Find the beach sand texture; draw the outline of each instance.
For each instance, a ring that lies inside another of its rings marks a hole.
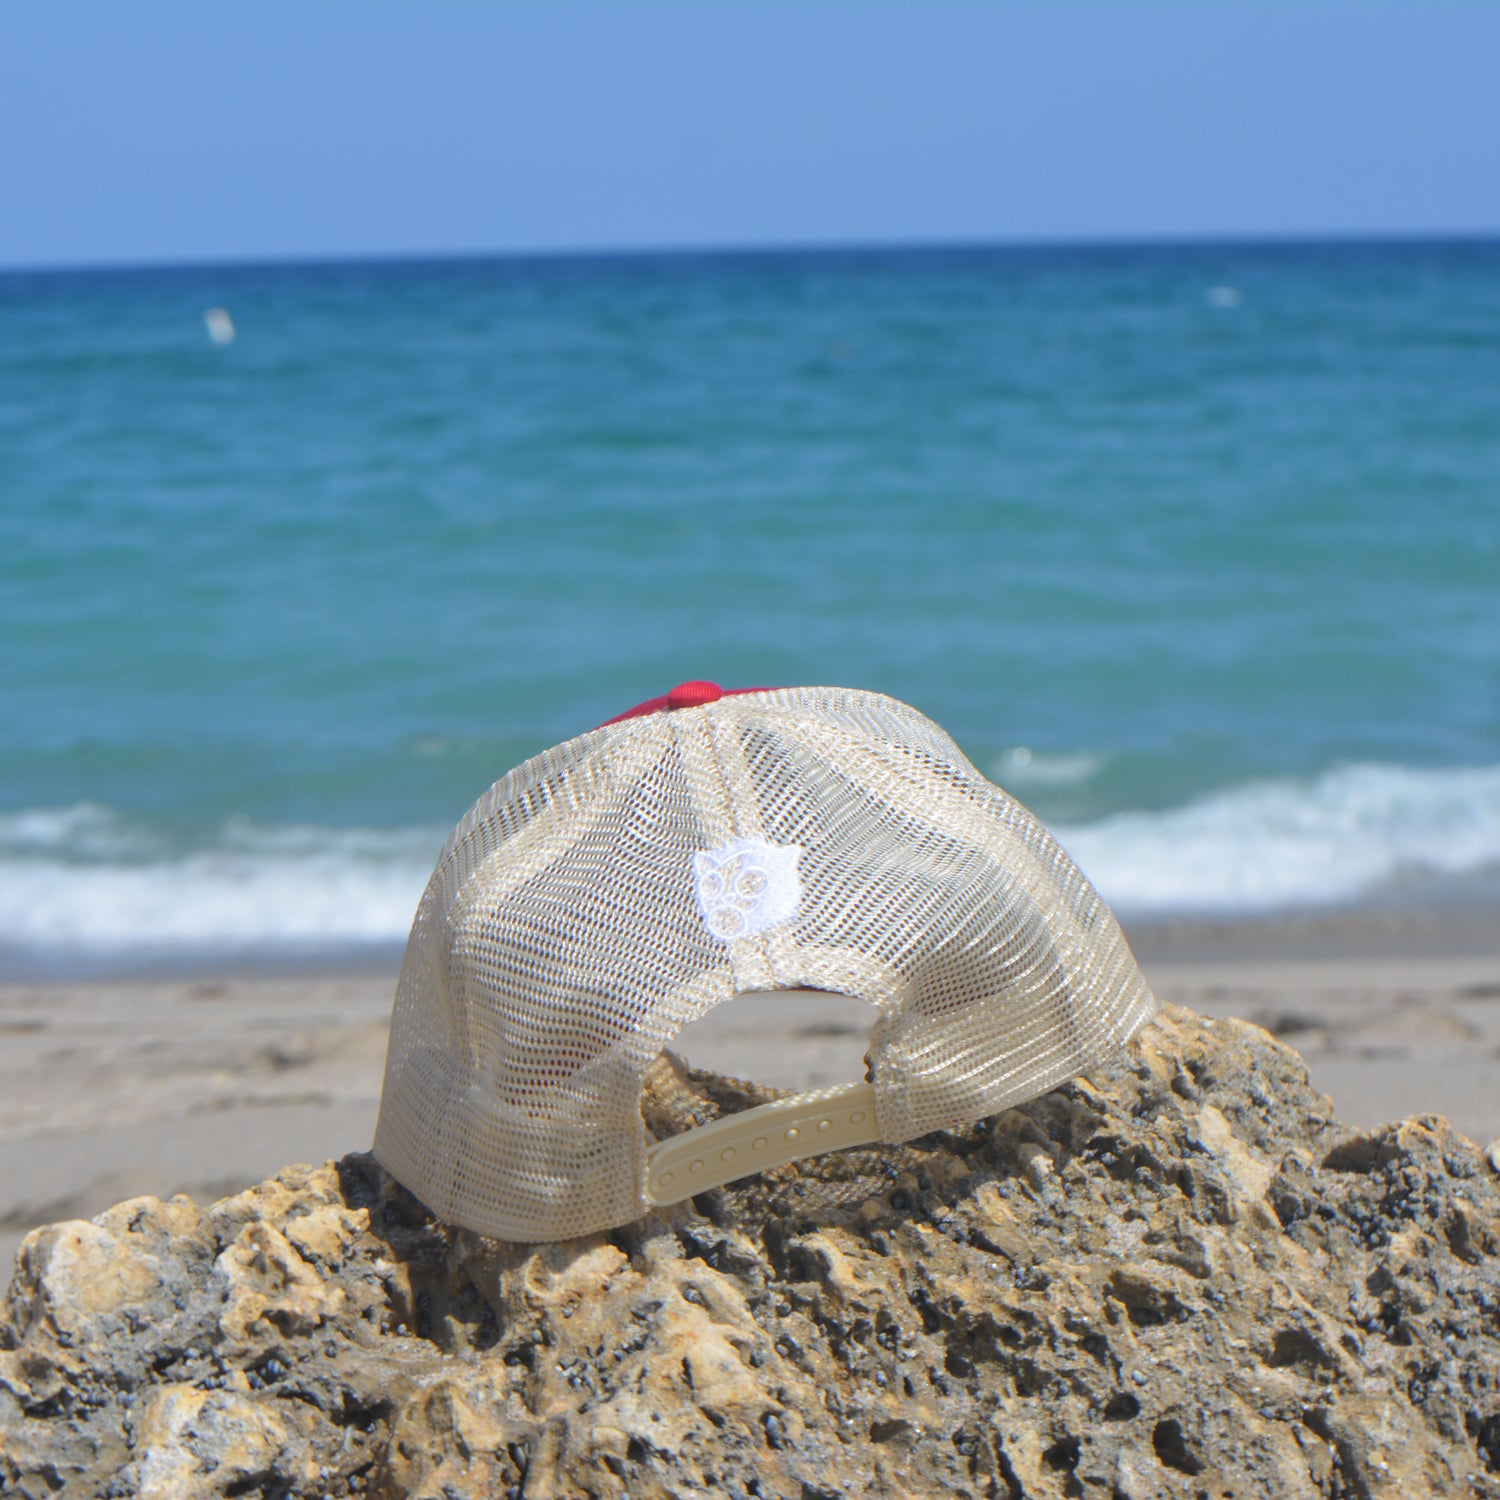
[[[0,985],[0,1261],[8,1268],[22,1237],[39,1223],[90,1216],[132,1195],[187,1193],[202,1203],[239,1190],[292,1162],[316,1162],[369,1147],[377,1112],[393,975]],[[1370,927],[1347,928],[1311,944],[1306,933],[1259,923],[1253,932],[1149,935],[1136,940],[1144,968],[1159,998],[1217,1017],[1239,1017],[1265,1027],[1303,1053],[1314,1081],[1350,1125],[1371,1125],[1415,1115],[1440,1113],[1481,1147],[1500,1136],[1500,937],[1492,926],[1472,926],[1443,953],[1424,940],[1403,956],[1401,936]],[[820,1086],[861,1076],[865,1015],[859,1002],[743,997],[690,1027],[678,1049],[699,1065],[781,1087]]]

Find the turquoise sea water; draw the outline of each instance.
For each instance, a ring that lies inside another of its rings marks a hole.
[[[1500,243],[1444,243],[645,257],[0,275],[0,970],[168,958],[274,957],[398,945],[448,825],[510,765],[690,676],[734,684],[841,683],[889,691],[938,718],[981,768],[1043,815],[1126,916],[1256,911],[1493,890],[1500,878]],[[236,337],[216,344],[203,316],[226,308]]]

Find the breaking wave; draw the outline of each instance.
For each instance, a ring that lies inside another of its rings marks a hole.
[[[1332,768],[1314,780],[1263,780],[1232,787],[1163,812],[1121,812],[1087,824],[1055,829],[1056,835],[1105,896],[1124,915],[1265,913],[1308,905],[1342,905],[1390,895],[1423,878],[1474,876],[1500,868],[1500,766],[1464,769],[1417,769],[1390,765],[1352,764]]]
[[[0,963],[222,958],[290,961],[312,952],[346,954],[400,948],[445,834],[440,828],[340,829],[230,821],[189,848],[149,821],[88,802],[69,807],[0,814]],[[1432,770],[1376,765],[1344,765],[1311,780],[1263,780],[1232,787],[1166,811],[1117,813],[1091,822],[1056,827],[1057,836],[1113,906],[1125,917],[1244,914],[1385,899],[1426,878],[1492,878],[1500,868],[1500,767]]]

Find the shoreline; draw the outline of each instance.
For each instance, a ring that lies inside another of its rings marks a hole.
[[[314,1162],[368,1148],[375,1124],[396,963],[256,970],[247,967],[64,979],[0,978],[0,1281],[25,1233],[41,1222],[92,1215],[127,1197],[185,1192],[202,1202],[240,1189],[295,1161]],[[1303,1053],[1315,1086],[1331,1096],[1341,1120],[1362,1127],[1421,1113],[1441,1113],[1481,1147],[1500,1136],[1500,922],[1490,910],[1462,908],[1447,912],[1304,913],[1278,920],[1135,924],[1126,931],[1157,997],[1217,1017],[1236,1016],[1262,1026]],[[785,1087],[815,1087],[860,1076],[869,1014],[860,1001],[747,996],[720,1008],[684,1032],[676,1046],[694,1063]]]
[[[1476,896],[1438,904],[1414,902],[1304,908],[1261,915],[1200,915],[1120,921],[1142,966],[1151,962],[1370,959],[1466,957],[1479,959],[1500,957],[1500,900]]]
[[[1484,892],[1443,900],[1335,905],[1258,913],[1198,914],[1118,919],[1140,961],[1252,961],[1271,958],[1295,959],[1469,957],[1500,957],[1500,896]],[[0,946],[0,989],[21,985],[123,985],[275,980],[389,979],[393,986],[406,945],[402,940],[360,945],[315,945],[263,955],[248,950],[205,948],[181,951],[42,953]]]

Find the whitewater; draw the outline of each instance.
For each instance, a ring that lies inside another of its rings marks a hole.
[[[398,952],[448,830],[435,827],[384,830],[255,825],[235,819],[210,847],[165,856],[160,836],[139,821],[97,804],[0,816],[0,964],[23,970],[75,967],[178,966],[233,959],[258,966],[305,961],[382,961]],[[1428,888],[1451,900],[1455,881],[1490,892],[1500,887],[1500,765],[1435,771],[1348,764],[1310,781],[1261,779],[1157,813],[1128,812],[1052,830],[1124,919],[1137,921],[1198,916],[1274,916],[1298,911],[1422,901]],[[1033,777],[1076,775],[1088,758],[1080,755],[1034,769]]]

